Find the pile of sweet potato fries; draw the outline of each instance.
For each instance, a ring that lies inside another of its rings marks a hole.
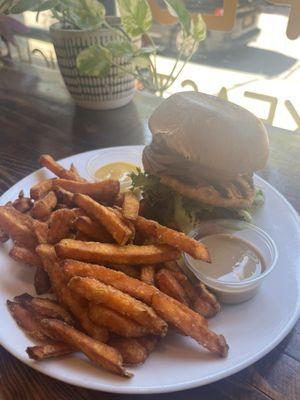
[[[30,189],[30,197],[25,197],[22,191],[16,200],[0,207],[0,241],[4,242],[11,238],[13,245],[9,253],[14,260],[36,269],[34,281],[35,290],[38,295],[54,292],[55,300],[22,294],[7,302],[10,312],[20,327],[29,335],[41,343],[26,350],[30,358],[40,360],[64,355],[79,351],[83,353],[94,363],[107,370],[126,377],[132,376],[123,366],[143,363],[156,346],[159,339],[164,337],[171,328],[183,335],[190,336],[212,353],[222,357],[227,356],[228,346],[223,336],[212,332],[208,327],[207,318],[214,316],[221,308],[218,302],[202,283],[193,283],[183,272],[177,263],[182,251],[197,259],[210,261],[207,249],[200,243],[182,233],[172,230],[139,215],[140,202],[131,192],[121,193],[119,181],[109,180],[94,183],[88,182],[79,175],[73,164],[67,171],[49,155],[42,155],[40,163],[58,177],[41,181]]]

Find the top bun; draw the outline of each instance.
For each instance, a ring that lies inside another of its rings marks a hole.
[[[251,113],[243,108],[232,103],[214,96],[196,92],[183,92],[172,95],[161,103],[149,119],[149,127],[153,136],[153,141],[157,143],[163,141],[167,147],[186,159],[196,164],[202,169],[207,171],[207,175],[211,178],[231,179],[240,174],[251,174],[255,171],[261,169],[265,166],[269,152],[269,146],[267,132],[262,122]]]

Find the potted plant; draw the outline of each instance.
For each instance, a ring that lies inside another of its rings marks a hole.
[[[157,49],[149,32],[152,22],[152,15],[147,0],[117,0],[121,18],[105,16],[105,9],[102,3],[96,0],[11,0],[6,8],[0,8],[0,12],[13,13],[19,13],[28,10],[40,12],[46,10],[51,10],[53,17],[59,21],[50,27],[50,32],[57,56],[59,66],[67,88],[78,105],[84,107],[94,109],[111,109],[125,105],[131,100],[134,94],[136,78],[140,81],[143,87],[151,91],[162,95],[165,90],[169,88],[198,47],[201,40],[205,38],[205,25],[200,15],[192,18],[181,0],[163,0],[169,9],[178,19],[181,28],[182,40],[172,69],[168,78],[164,81],[160,79],[157,67]],[[141,46],[141,38],[146,42],[148,46]]]
[[[157,48],[149,32],[152,24],[152,15],[147,0],[117,0],[118,5],[121,17],[122,28],[120,32],[121,39],[117,41],[113,40],[103,45],[95,44],[81,51],[77,58],[77,65],[78,69],[82,75],[100,77],[106,77],[112,67],[119,72],[119,76],[125,75],[129,75],[137,79],[142,85],[146,89],[161,96],[174,82],[206,36],[206,26],[200,14],[191,16],[182,0],[164,0],[165,4],[173,16],[177,17],[177,20],[180,25],[180,35],[181,39],[176,57],[167,79],[161,79],[157,66]],[[142,37],[148,46],[139,46],[134,42],[137,37]],[[125,57],[128,63],[129,68],[117,62],[118,57]]]

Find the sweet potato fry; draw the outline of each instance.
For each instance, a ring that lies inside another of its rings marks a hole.
[[[75,235],[75,240],[84,241],[90,241],[91,239],[81,232],[79,231],[77,231]]]
[[[35,292],[39,295],[47,293],[49,293],[51,289],[51,285],[48,274],[47,273],[42,267],[38,266],[36,269],[34,277],[34,282]]]
[[[105,326],[109,331],[124,337],[140,337],[148,334],[149,330],[132,320],[109,308],[104,305],[100,304],[96,304],[90,303],[88,315],[93,322],[98,325]]]
[[[189,299],[189,304],[192,309],[198,313],[206,318],[210,318],[217,314],[220,310],[220,304],[216,298],[213,293],[208,290],[203,283],[192,284],[186,275],[181,272],[177,271],[170,271],[176,279],[182,286],[184,288],[185,292]]]
[[[99,280],[99,281],[112,286],[142,301],[147,304],[151,304],[153,294],[159,290],[152,286],[144,283],[137,279],[132,278],[121,272],[112,270],[103,266],[85,263],[73,260],[67,260],[63,262],[63,269],[67,278],[71,278],[75,276],[90,277]]]
[[[14,297],[14,301],[20,304],[24,307],[27,308],[27,304],[31,302],[34,297],[29,294],[25,292],[21,294]]]
[[[91,277],[100,281],[101,282],[108,284],[140,300],[151,306],[153,295],[160,292],[154,286],[148,285],[136,279],[129,277],[121,272],[113,271],[103,266],[83,263],[78,261],[68,260],[63,263],[63,267],[67,277],[71,278],[73,276]],[[169,305],[173,314],[172,318],[176,318],[176,313],[180,315],[182,312],[189,316],[192,325],[193,317],[196,313],[186,307],[177,301],[173,302],[168,295],[164,297],[167,305],[170,298],[171,303]],[[206,326],[207,324],[206,320],[199,314],[196,318],[198,324],[202,324]],[[180,311],[182,305],[184,311]],[[180,332],[183,332],[182,328]]]
[[[85,235],[91,240],[100,242],[105,243],[112,243],[115,241],[112,237],[104,227],[90,218],[86,216],[79,216],[74,222],[74,227],[79,231]]]
[[[168,261],[164,263],[164,267],[168,269],[173,271],[177,271],[181,272],[181,269],[178,264],[177,261]]]
[[[147,264],[149,265],[145,265],[141,266],[140,277],[141,281],[142,281],[150,285],[155,285],[155,265],[151,264]]]
[[[22,330],[23,330],[29,335],[35,339],[40,341],[47,340],[47,337],[44,332],[40,324],[28,310],[24,307],[16,302],[13,302],[7,299],[7,305],[10,312],[13,317]]]
[[[173,298],[174,298],[184,304],[187,305],[189,304],[189,299],[183,287],[182,286],[176,279],[168,269],[161,269],[156,273],[155,278],[157,285],[160,290],[168,295]]]
[[[81,177],[77,169],[73,163],[71,163],[70,168],[68,172],[69,174],[71,173],[76,181],[86,182],[87,180]]]
[[[135,267],[130,265],[116,264],[110,264],[106,266],[116,271],[120,271],[129,276],[134,278],[139,279],[140,274],[138,269]]]
[[[54,211],[51,215],[49,223],[49,229],[47,239],[47,243],[54,244],[58,242],[69,235],[72,225],[73,221],[76,219],[76,215],[74,211],[69,209],[61,209]]]
[[[112,244],[93,242],[86,242],[69,239],[64,239],[55,246],[56,251],[59,257],[64,258],[70,258],[88,262],[99,263],[125,264],[129,265],[142,264],[154,264],[169,260],[179,259],[181,253],[176,249],[168,245],[163,244],[139,246],[133,245],[120,246],[116,244]]]
[[[89,335],[98,340],[105,341],[108,339],[108,333],[106,328],[97,326],[90,320],[87,314],[86,303],[84,300],[74,296],[70,290],[66,287],[64,272],[58,262],[55,252],[54,247],[49,245],[41,245],[37,247],[37,252],[40,256],[43,263],[44,269],[48,272],[52,287],[58,298],[61,304],[65,306],[74,316],[79,322],[81,326]]]
[[[29,216],[21,213],[12,207],[10,206],[0,206],[0,228],[15,242],[18,244],[18,245],[33,249],[37,245],[37,241],[35,235],[32,231],[32,218]]]
[[[22,247],[16,244],[14,244],[9,253],[9,256],[15,260],[16,261],[29,266],[36,267],[41,266],[41,262],[40,258],[36,253],[34,250],[28,248]]]
[[[145,348],[148,354],[148,355],[153,352],[158,343],[159,339],[157,336],[153,335],[146,335],[148,336],[144,336],[137,339],[140,344]]]
[[[122,206],[124,199],[124,193],[122,192],[120,192],[116,197],[114,200],[114,204],[113,205],[115,206],[122,207]]]
[[[64,308],[62,306],[55,302],[49,299],[41,298],[33,298],[32,302],[31,300],[30,306],[36,313],[45,317],[59,319],[69,324],[70,325],[75,325],[75,321],[71,314]]]
[[[159,292],[153,295],[152,302],[151,304],[155,311],[166,321],[172,324],[177,329],[185,335],[190,336],[203,346],[209,350],[209,351],[222,357],[226,357],[228,352],[228,346],[223,335],[218,335],[209,330],[205,321],[200,315],[176,300],[163,293]]]
[[[207,262],[210,262],[210,257],[207,248],[201,243],[188,236],[181,232],[176,231],[161,225],[155,221],[150,220],[140,216],[133,222],[138,231],[142,232],[144,236],[156,239],[159,243],[165,243],[177,248],[187,253],[196,259],[200,259]]]
[[[132,376],[124,368],[121,354],[116,349],[90,337],[61,321],[53,319],[43,319],[41,322],[42,326],[51,332],[55,338],[81,351],[92,361],[97,365],[107,370],[122,376],[127,377]]]
[[[86,212],[80,208],[79,207],[75,207],[71,209],[74,215],[74,221],[78,218],[82,216],[87,216]]]
[[[192,308],[207,318],[210,318],[217,314],[220,310],[220,304],[214,294],[210,292],[202,282],[199,282],[196,286],[197,296],[193,299]]]
[[[55,208],[55,210],[65,209],[69,209],[68,208],[65,204],[61,203],[58,202]]]
[[[56,179],[46,179],[48,180],[44,180],[31,187],[30,192],[30,196],[32,199],[37,200],[41,198],[46,195],[46,194],[52,190],[54,181]]]
[[[99,304],[103,304],[123,315],[135,321],[149,330],[149,332],[162,336],[165,336],[167,329],[167,324],[160,318],[156,314],[150,307],[138,300],[125,293],[122,292],[112,286],[104,284],[92,278],[73,277],[69,282],[68,287],[76,293],[92,302]]]
[[[110,204],[113,202],[120,190],[120,185],[119,181],[113,180],[108,179],[100,182],[91,183],[87,182],[77,182],[72,180],[60,179],[56,179],[54,187],[58,186],[70,192],[75,194],[80,193],[87,195],[98,201]]]
[[[54,191],[50,191],[43,197],[35,202],[33,207],[31,211],[33,217],[37,219],[44,220],[48,219],[52,211],[56,206],[57,202],[57,199],[55,194]]]
[[[203,300],[204,299],[200,297],[202,296],[197,296],[194,301],[190,306],[193,310],[206,318],[210,318],[214,316],[219,312],[219,308],[217,308],[213,306],[209,303]]]
[[[32,200],[33,199],[24,197],[24,193],[25,192],[21,191],[20,192],[17,199],[12,203],[12,206],[17,210],[22,213],[24,213],[28,211],[32,208],[33,204]]]
[[[125,192],[124,200],[122,206],[122,213],[125,218],[129,220],[134,220],[138,217],[139,209],[139,201],[135,195],[131,192],[127,192],[126,194]]]
[[[70,170],[67,170],[54,160],[52,156],[45,154],[40,157],[39,162],[45,167],[60,178],[72,180],[82,182],[86,182],[84,181],[86,180],[81,177],[73,164],[71,164]]]
[[[70,354],[77,350],[74,348],[67,344],[62,342],[53,342],[55,341],[40,345],[28,347],[27,347],[26,351],[30,359],[40,361],[51,358],[55,358]]]
[[[56,185],[55,184],[54,190],[56,194],[58,201],[58,203],[66,205],[68,208],[72,208],[74,205],[73,198],[74,194]]]
[[[130,365],[136,365],[144,363],[148,356],[148,353],[144,346],[136,339],[133,338],[115,337],[108,342],[121,353],[124,363]]]
[[[37,239],[39,245],[40,244],[45,244],[47,243],[48,235],[49,228],[48,223],[39,221],[33,219],[33,230]]]
[[[120,219],[129,229],[131,232],[131,239],[127,242],[131,244],[133,243],[136,231],[132,221],[125,219],[122,213],[121,208],[115,206],[113,207],[107,207],[107,208],[115,213]]]
[[[184,289],[190,301],[193,301],[196,296],[197,296],[197,292],[194,286],[185,274],[182,272],[181,271],[169,270],[170,272],[177,280],[182,286]]]
[[[111,210],[104,206],[98,203],[88,196],[81,194],[75,194],[74,197],[74,202],[80,207],[85,210],[90,217],[105,227],[118,244],[123,245],[127,243],[132,237],[132,232],[124,221]]]
[[[55,318],[63,321],[71,325],[75,325],[75,321],[71,314],[68,311],[55,301],[47,298],[43,298],[33,297],[26,293],[15,297],[14,300],[22,305],[29,310],[40,316],[47,318]]]

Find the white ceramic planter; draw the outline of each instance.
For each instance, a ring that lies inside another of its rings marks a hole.
[[[92,45],[97,44],[104,45],[110,41],[117,40],[117,35],[115,35],[107,29],[103,28],[93,31],[84,30],[63,29],[62,23],[56,23],[50,27],[50,33],[55,49],[60,70],[68,90],[77,104],[82,107],[90,109],[112,109],[124,106],[131,101],[135,91],[135,80],[131,75],[119,76],[116,67],[111,67],[110,71],[107,77],[103,78],[99,78],[80,75],[76,67],[76,58],[80,51]],[[115,62],[125,66],[129,64],[124,57],[119,57],[114,59]],[[110,24],[115,25],[119,24],[119,18],[115,17],[107,17]]]

